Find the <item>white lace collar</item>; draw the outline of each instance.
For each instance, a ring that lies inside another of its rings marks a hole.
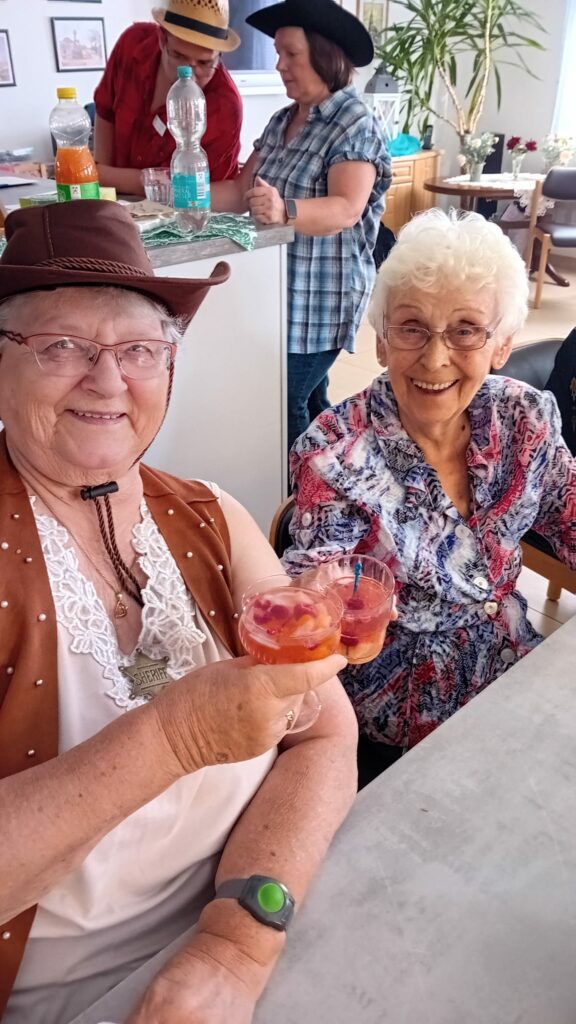
[[[119,707],[132,708],[144,702],[144,698],[130,699],[130,683],[119,669],[130,664],[135,656],[123,653],[119,648],[115,629],[93,584],[80,570],[77,556],[67,531],[57,520],[35,508],[36,497],[30,497],[48,573],[58,624],[66,629],[70,637],[70,650],[93,658],[102,669],[102,677],[110,683],[107,694]],[[177,565],[144,500],[140,505],[141,521],[132,528],[132,544],[138,555],[138,564],[148,578],[143,590],[142,626],[136,648],[151,658],[168,658],[168,673],[175,680],[199,666],[194,657],[194,650],[206,640],[206,635],[195,622],[198,613],[194,602],[186,588]]]

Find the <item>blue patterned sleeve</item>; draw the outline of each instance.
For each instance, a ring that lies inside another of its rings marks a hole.
[[[571,454],[562,436],[562,424],[557,404],[552,394],[543,391],[542,395],[543,415],[548,424],[548,432],[545,443],[539,451],[536,447],[532,454],[533,463],[537,467],[538,463],[543,460],[543,471],[540,477],[541,496],[538,513],[533,528],[551,544],[558,558],[571,568],[576,570],[576,460]]]
[[[296,502],[290,528],[293,544],[285,553],[282,560],[285,568],[292,576],[321,563],[356,550],[360,542],[371,533],[371,524],[369,514],[358,505],[338,493],[323,479],[314,457],[310,451],[297,451],[301,438],[292,454],[291,460],[295,500]]]

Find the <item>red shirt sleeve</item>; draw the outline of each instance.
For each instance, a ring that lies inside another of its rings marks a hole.
[[[216,181],[235,178],[239,172],[238,162],[241,145],[240,139],[243,113],[242,101],[236,86],[226,68],[221,64],[206,90],[207,114],[207,126],[202,144],[208,156],[211,180]]]
[[[131,41],[125,37],[133,30],[129,28],[118,39],[108,59],[103,76],[94,93],[94,100],[97,114],[106,121],[114,123],[115,119],[115,96],[117,91],[119,79],[122,73],[122,69],[125,63],[125,56],[126,44]]]

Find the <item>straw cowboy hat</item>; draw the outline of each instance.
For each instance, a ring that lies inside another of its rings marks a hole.
[[[191,321],[211,287],[226,281],[231,273],[227,263],[219,262],[209,279],[197,279],[156,277],[138,231],[127,211],[116,203],[102,200],[81,200],[15,210],[6,218],[5,228],[7,244],[0,260],[0,303],[12,296],[25,292],[69,286],[115,286],[138,292],[162,304],[185,324]]]
[[[254,12],[245,19],[247,24],[269,36],[274,37],[277,30],[284,27],[298,27],[316,33],[337,44],[348,57],[355,67],[362,67],[370,64],[374,56],[373,42],[366,28],[355,16],[345,10],[332,0],[286,0]]]
[[[157,23],[171,34],[190,43],[213,50],[224,52],[230,52],[238,48],[241,41],[239,36],[229,28],[229,9],[228,0],[168,0],[167,8],[153,8],[152,14]]]

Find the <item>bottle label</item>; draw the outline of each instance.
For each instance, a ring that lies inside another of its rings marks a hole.
[[[57,183],[58,202],[63,202],[82,199],[100,199],[100,187],[98,181],[72,184]]]
[[[198,171],[195,175],[175,174],[172,179],[173,191],[173,204],[175,209],[180,210],[193,209],[210,210],[210,181],[208,171]]]

